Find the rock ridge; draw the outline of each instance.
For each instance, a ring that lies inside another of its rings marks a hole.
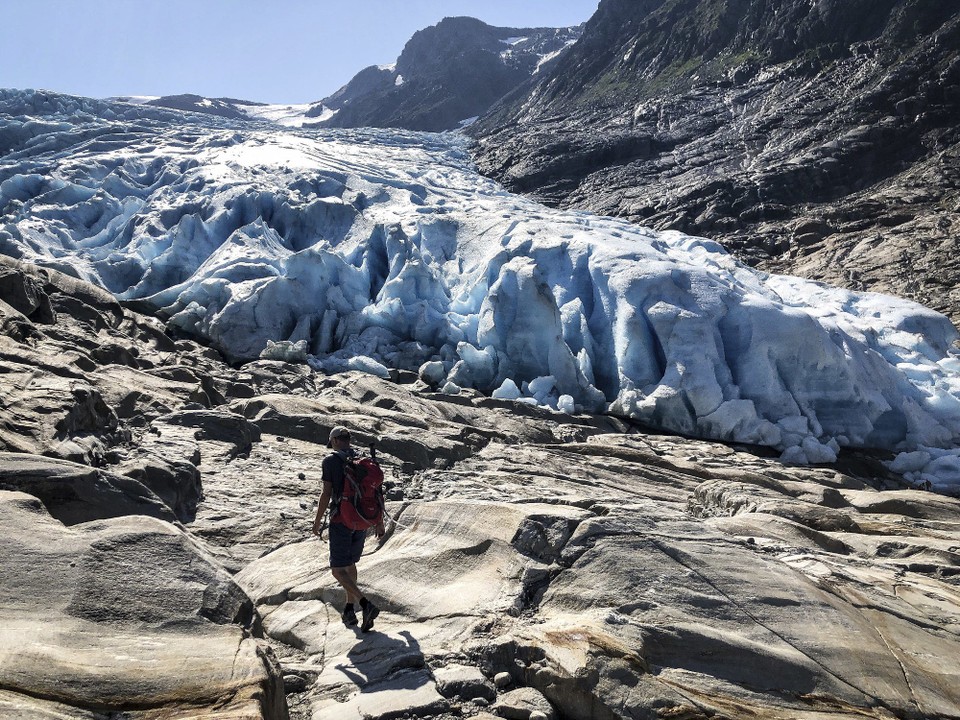
[[[462,124],[484,113],[501,98],[547,68],[580,34],[581,28],[496,28],[471,17],[447,17],[436,25],[418,31],[410,39],[393,65],[367,67],[335,93],[324,99],[315,113],[330,116],[315,122],[320,127],[394,127],[412,130],[439,131],[455,130]]]

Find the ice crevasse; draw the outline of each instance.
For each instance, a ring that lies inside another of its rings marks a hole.
[[[465,387],[564,410],[611,411],[687,435],[772,446],[793,462],[830,462],[842,446],[884,448],[900,452],[893,466],[912,480],[960,491],[960,359],[955,348],[958,332],[945,317],[914,303],[877,294],[854,293],[791,277],[766,275],[742,266],[711,240],[649,229],[588,213],[554,210],[508,192],[474,172],[462,138],[384,130],[342,131],[280,128],[39,93],[0,90],[0,251],[98,282],[122,299],[145,299],[164,309],[173,325],[207,337],[233,359],[298,356],[325,370],[357,369],[383,374],[391,367],[415,369],[449,393]]]

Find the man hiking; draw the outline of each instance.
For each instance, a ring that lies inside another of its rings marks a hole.
[[[329,536],[330,566],[333,576],[346,592],[346,604],[341,617],[346,626],[356,626],[358,622],[355,606],[359,604],[362,616],[361,631],[367,633],[372,627],[380,609],[365,597],[357,584],[358,574],[356,564],[361,557],[368,528],[373,526],[378,538],[382,538],[385,533],[382,515],[362,529],[352,529],[346,525],[340,512],[341,503],[349,502],[344,498],[345,481],[349,482],[347,468],[357,455],[351,445],[350,431],[338,425],[330,432],[328,444],[334,451],[322,461],[322,492],[313,529],[314,535],[321,536],[323,519],[332,498],[335,504],[330,508]]]

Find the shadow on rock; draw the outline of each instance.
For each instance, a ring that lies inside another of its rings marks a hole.
[[[317,707],[312,720],[337,720],[344,717],[378,718],[382,720],[405,717],[431,717],[448,709],[448,702],[438,693],[435,681],[427,667],[419,642],[406,630],[395,636],[373,633],[363,635],[361,640],[349,650],[346,656],[349,662],[337,664],[334,668],[357,686],[358,691],[344,702],[336,702]]]
[[[355,628],[360,640],[346,655],[350,664],[337,664],[335,668],[346,676],[363,692],[391,674],[403,669],[417,669],[425,667],[425,658],[418,641],[406,630],[395,636],[374,632],[363,634]],[[406,674],[397,679],[403,689],[413,690],[425,684],[429,678],[425,673]]]

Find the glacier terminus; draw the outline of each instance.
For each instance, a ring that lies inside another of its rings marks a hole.
[[[879,448],[899,453],[890,466],[915,483],[960,493],[960,360],[957,331],[946,317],[914,303],[878,294],[855,293],[800,279],[760,273],[740,264],[713,241],[581,212],[554,210],[509,192],[474,170],[463,136],[390,130],[344,130],[283,127],[33,91],[2,90],[0,94],[0,252],[99,284],[122,300],[142,300],[161,310],[171,325],[207,339],[233,361],[270,357],[297,357],[323,371],[355,369],[386,376],[390,368],[417,370],[447,393],[466,388],[567,411],[613,412],[673,433],[774,447],[788,463],[833,462],[842,447]]]

